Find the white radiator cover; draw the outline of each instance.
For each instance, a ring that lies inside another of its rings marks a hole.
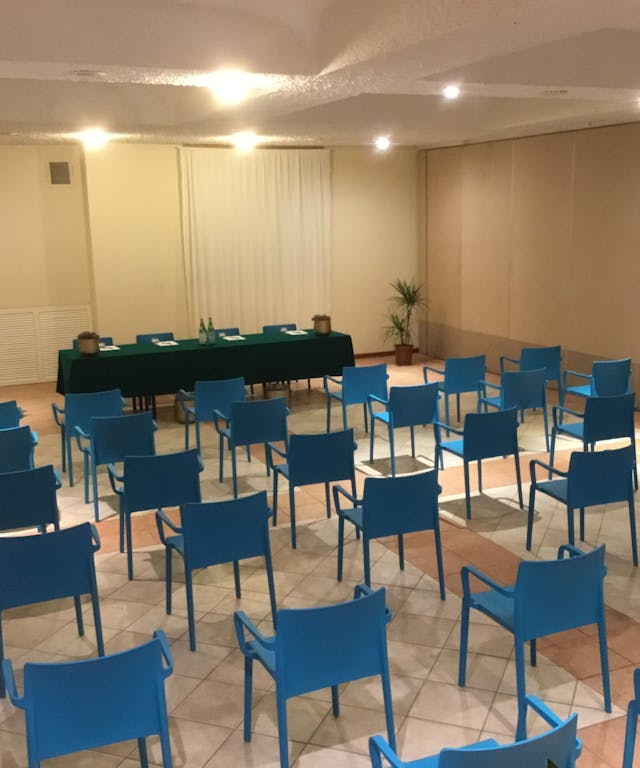
[[[90,305],[76,305],[72,306],[41,307],[0,310],[0,386],[51,381],[56,380],[57,372],[58,349],[70,348],[75,337],[81,332],[92,329],[92,313]]]

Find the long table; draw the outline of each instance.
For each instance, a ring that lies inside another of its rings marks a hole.
[[[100,391],[118,387],[125,397],[176,393],[179,388],[192,389],[196,380],[224,379],[243,376],[247,384],[321,377],[326,374],[340,376],[343,366],[355,365],[351,336],[333,331],[329,336],[319,336],[309,330],[307,335],[269,334],[245,335],[244,341],[228,341],[221,339],[212,345],[200,346],[197,340],[180,340],[176,346],[161,347],[151,343],[122,345],[118,350],[100,352],[94,356],[85,356],[74,350],[59,350],[57,392],[61,394]]]

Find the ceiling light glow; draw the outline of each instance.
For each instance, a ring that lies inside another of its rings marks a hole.
[[[100,128],[88,128],[76,134],[76,136],[83,144],[86,150],[97,150],[103,148],[110,139],[112,135]]]
[[[449,100],[457,99],[460,94],[460,90],[459,86],[454,84],[450,84],[445,87],[442,92],[443,96]]]
[[[241,152],[247,152],[253,149],[259,143],[259,138],[255,133],[248,131],[243,131],[235,134],[231,136],[231,140],[235,148]]]
[[[244,101],[257,86],[254,75],[238,70],[220,70],[211,74],[207,78],[207,84],[210,89],[219,103],[226,105],[235,105]]]
[[[375,140],[375,146],[378,151],[386,151],[390,149],[391,143],[389,136],[378,136]]]

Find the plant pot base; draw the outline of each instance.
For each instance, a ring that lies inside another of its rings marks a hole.
[[[395,362],[397,366],[410,365],[412,364],[413,346],[410,344],[399,344],[395,346]]]

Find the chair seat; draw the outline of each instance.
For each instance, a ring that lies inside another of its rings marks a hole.
[[[584,433],[584,422],[580,422],[570,423],[564,423],[556,428],[557,433],[562,434],[567,434],[578,439],[582,440]]]
[[[284,477],[289,478],[289,463],[282,463],[280,464],[274,464],[273,466],[275,472],[280,472]]]
[[[473,608],[480,610],[493,618],[503,626],[513,632],[514,630],[514,614],[515,600],[502,594],[496,590],[490,589],[485,591],[474,593],[471,599]],[[508,591],[515,594],[515,587],[507,587]]]
[[[340,511],[340,516],[345,518],[361,529],[363,528],[363,507],[356,507],[354,508],[344,509]]]
[[[275,658],[275,650],[268,649],[256,641],[248,641],[247,646],[252,655],[260,661],[271,675],[275,676],[276,661]],[[266,639],[271,640],[275,640],[274,636]]]
[[[384,423],[389,424],[389,415],[390,415],[388,411],[382,411],[378,412],[372,412],[372,418],[376,419]]]
[[[487,397],[482,399],[488,405],[497,408],[502,408],[501,398],[498,396],[494,397]]]
[[[181,535],[168,536],[166,540],[168,546],[174,547],[184,558],[184,537],[180,534]]]
[[[592,385],[590,384],[568,387],[565,390],[565,394],[571,394],[583,397],[590,397],[592,394]]]
[[[441,444],[441,448],[457,455],[462,459],[464,455],[464,439],[459,439],[457,440],[443,441]]]
[[[440,754],[404,763],[405,768],[437,768],[440,764]],[[460,748],[466,751],[497,748],[499,744],[495,739],[488,739]]]
[[[546,481],[536,483],[536,490],[544,493],[566,504],[567,500],[567,495],[568,483],[567,479],[558,479],[554,480]]]

